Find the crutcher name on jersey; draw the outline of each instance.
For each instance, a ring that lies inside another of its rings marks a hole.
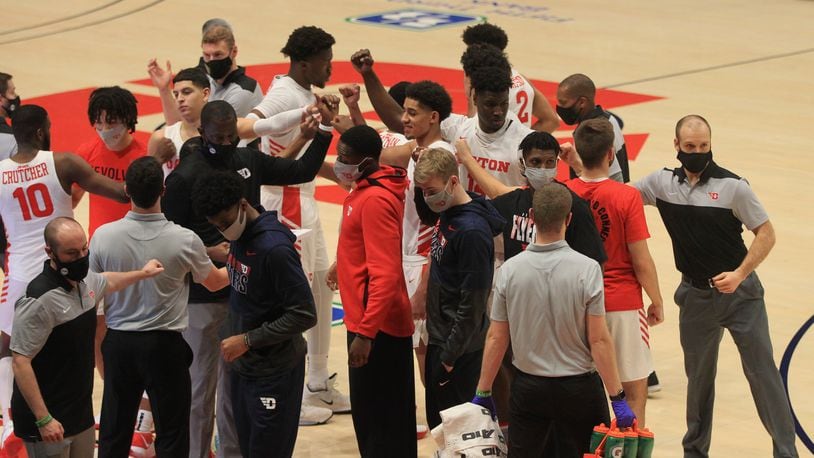
[[[2,184],[14,184],[28,181],[32,181],[48,175],[49,173],[46,163],[41,163],[30,167],[28,166],[22,166],[12,170],[3,171],[2,176]]]

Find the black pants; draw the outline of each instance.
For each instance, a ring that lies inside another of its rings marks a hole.
[[[441,423],[440,411],[471,401],[475,394],[479,378],[483,354],[483,350],[466,353],[455,361],[453,371],[448,373],[442,365],[440,355],[442,350],[440,346],[430,344],[427,348],[425,368],[425,404],[428,423],[431,430]]]
[[[609,424],[610,418],[604,389],[599,375],[595,372],[575,376],[550,378],[530,375],[516,369],[511,391],[509,435],[509,456],[516,458],[554,456],[563,458],[582,457],[588,450],[593,427],[601,423]],[[546,445],[552,439],[555,443],[556,454],[552,454],[552,448]]]
[[[305,372],[305,357],[292,368],[270,377],[252,378],[240,374],[234,370],[230,371],[232,405],[241,453],[244,458],[287,458],[292,456],[297,438]]]
[[[412,341],[412,337],[395,337],[379,332],[373,342],[373,346],[366,365],[359,368],[349,368],[350,399],[352,407],[352,418],[360,455],[364,458],[413,458],[417,456],[415,386]],[[351,332],[347,332],[347,342],[348,348],[356,335]]]
[[[101,346],[105,368],[105,374],[98,457],[103,458],[128,458],[139,405],[145,389],[149,397],[156,431],[155,449],[158,458],[169,457],[187,458],[189,454],[189,416],[191,400],[191,387],[189,369],[192,359],[192,352],[179,331],[154,331],[136,332],[108,330]]]

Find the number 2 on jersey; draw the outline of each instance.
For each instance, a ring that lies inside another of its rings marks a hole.
[[[53,213],[54,209],[50,194],[47,187],[44,183],[35,183],[25,188],[19,187],[14,190],[12,196],[19,201],[23,218],[26,221],[31,220],[32,216],[41,218],[49,216]]]
[[[518,111],[518,117],[521,123],[527,124],[530,119],[530,114],[527,108],[529,96],[527,92],[521,91],[516,93],[516,102],[520,105]]]

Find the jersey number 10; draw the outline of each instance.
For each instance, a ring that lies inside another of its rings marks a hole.
[[[27,221],[32,219],[32,215],[40,218],[50,216],[54,210],[52,201],[47,186],[43,183],[35,183],[25,188],[19,187],[13,191],[12,196],[19,201],[23,219]]]

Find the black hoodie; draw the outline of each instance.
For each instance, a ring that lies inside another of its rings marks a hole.
[[[490,203],[482,197],[471,193],[472,202],[452,207],[441,213],[432,236],[430,276],[427,297],[427,324],[430,344],[442,347],[441,361],[451,367],[462,354],[483,349],[489,321],[486,310],[487,299],[491,290],[494,265],[494,237],[502,233],[505,221]]]

